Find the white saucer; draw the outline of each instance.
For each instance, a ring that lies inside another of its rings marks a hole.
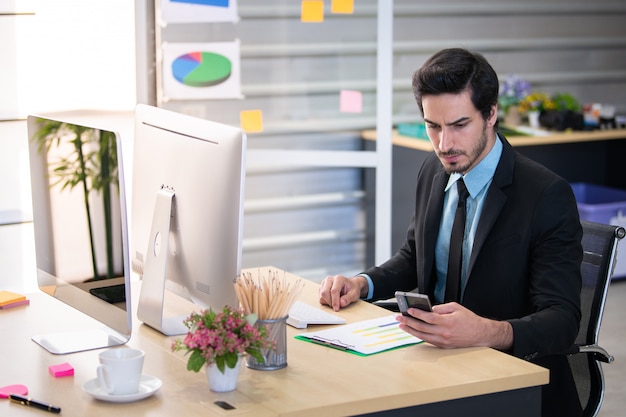
[[[97,399],[110,402],[123,403],[137,401],[148,397],[154,394],[162,386],[162,381],[156,377],[146,375],[142,375],[139,386],[138,391],[132,394],[116,395],[110,394],[100,388],[97,378],[90,380],[83,385],[83,390]]]

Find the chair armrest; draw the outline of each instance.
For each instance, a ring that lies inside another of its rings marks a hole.
[[[595,360],[597,360],[606,363],[611,363],[614,361],[614,357],[608,353],[605,349],[598,345],[594,344],[595,345],[587,345],[579,346],[579,352],[584,353],[591,353]]]

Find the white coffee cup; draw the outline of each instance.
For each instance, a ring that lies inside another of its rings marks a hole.
[[[114,395],[124,395],[137,393],[139,388],[139,384],[142,374],[142,369],[145,355],[143,351],[137,349],[125,347],[109,349],[100,353],[99,358],[100,364],[97,369],[97,377],[100,388],[109,394]]]

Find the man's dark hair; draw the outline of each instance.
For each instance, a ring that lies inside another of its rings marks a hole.
[[[428,95],[437,95],[446,93],[457,94],[466,90],[470,90],[472,103],[480,112],[485,121],[490,115],[492,106],[498,102],[499,84],[497,74],[485,58],[480,54],[459,48],[441,50],[432,56],[414,73],[412,82],[414,95],[420,110],[423,115],[422,97]]]

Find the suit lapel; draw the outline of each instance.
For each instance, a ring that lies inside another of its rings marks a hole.
[[[435,248],[442,214],[442,210],[444,198],[444,189],[448,180],[448,175],[442,170],[433,177],[429,197],[427,203],[423,233],[421,235],[421,240],[422,256],[418,256],[417,260],[418,264],[418,286],[422,292],[430,292],[433,283],[431,279],[435,276],[434,272],[436,268],[434,264],[435,258]]]
[[[500,135],[503,145],[503,149],[500,161],[494,175],[493,180],[489,188],[480,218],[474,241],[467,272],[468,280],[471,276],[471,272],[477,257],[481,251],[486,239],[493,227],[498,217],[508,198],[503,188],[510,185],[513,180],[513,173],[515,154],[514,150],[504,136]]]
[[[484,205],[474,239],[474,241],[468,267],[467,276],[471,278],[471,272],[478,254],[480,253],[483,245],[488,235],[496,221],[508,197],[503,193],[501,189],[492,182],[487,196]]]

